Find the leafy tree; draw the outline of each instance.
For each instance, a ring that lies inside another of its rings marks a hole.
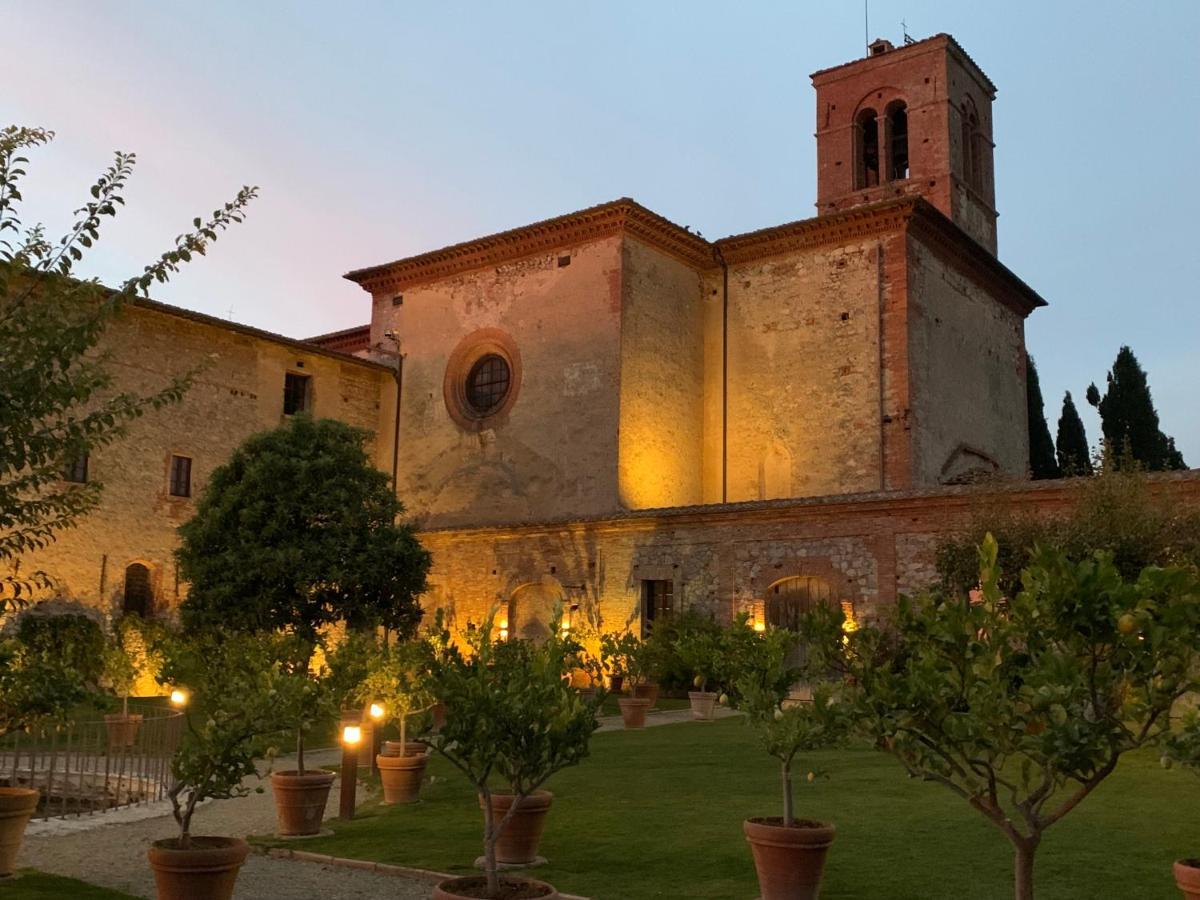
[[[65,719],[73,706],[86,698],[88,686],[84,673],[66,663],[77,655],[73,652],[65,659],[53,659],[15,638],[0,639],[0,738],[11,731],[33,731],[46,722]]]
[[[276,755],[267,737],[285,726],[284,712],[300,705],[294,694],[308,686],[294,677],[287,663],[289,638],[282,636],[211,632],[175,637],[168,642],[162,678],[164,684],[186,684],[190,697],[185,731],[171,763],[171,781],[168,794],[180,832],[178,840],[167,843],[177,849],[188,849],[191,842],[191,821],[197,805],[205,799],[224,799],[245,796],[253,790],[245,780],[260,777],[255,760]]]
[[[367,672],[357,695],[360,703],[378,702],[384,709],[384,720],[396,722],[400,730],[401,755],[407,755],[408,721],[410,717],[430,709],[436,701],[431,689],[431,672],[435,659],[434,646],[427,640],[414,640],[374,648],[368,661]]]
[[[51,614],[42,613],[38,606],[33,606],[17,617],[14,636],[33,658],[47,666],[59,666],[76,671],[84,684],[95,686],[101,680],[106,642],[105,634],[99,622],[91,616],[78,612]]]
[[[834,620],[815,628],[822,658],[838,665],[846,675],[858,720],[867,735],[898,759],[911,776],[941,784],[965,800],[1008,838],[1014,849],[1014,898],[1033,899],[1035,854],[1047,830],[1080,804],[1114,771],[1122,754],[1163,741],[1170,733],[1170,710],[1178,699],[1200,687],[1200,651],[1194,638],[1200,628],[1200,579],[1189,569],[1148,567],[1132,578],[1123,576],[1107,552],[1076,561],[1058,549],[1036,550],[1015,593],[1001,591],[997,544],[989,534],[979,549],[981,597],[975,604],[955,596],[935,595],[900,602],[892,630],[870,625],[844,635]]]
[[[492,641],[494,614],[469,634],[466,654],[449,644],[434,662],[432,692],[446,704],[446,719],[441,731],[427,739],[431,746],[465,775],[479,792],[485,817],[484,850],[487,897],[498,897],[501,886],[497,868],[496,843],[523,799],[542,786],[555,772],[580,762],[587,754],[590,737],[596,726],[594,707],[570,687],[567,676],[578,664],[579,644],[560,633],[558,615],[552,625],[549,639],[540,644],[522,640]],[[504,816],[496,822],[492,809],[493,782],[499,782],[516,797]]]
[[[1068,476],[1081,476],[1094,474],[1085,429],[1072,398],[1071,394],[1068,390],[1064,396],[1061,414],[1057,424],[1057,435],[1055,445],[1058,464],[1062,474]]]
[[[1145,372],[1128,346],[1122,346],[1107,377],[1107,387],[1103,397],[1093,383],[1087,390],[1087,401],[1099,410],[1105,442],[1118,466],[1128,466],[1125,456],[1148,471],[1186,469],[1181,453],[1175,447],[1174,440],[1161,431],[1157,412],[1154,407]]]
[[[245,631],[285,631],[298,640],[293,665],[298,677],[309,678],[311,709],[295,711],[299,772],[304,773],[304,734],[330,702],[328,694],[333,685],[310,666],[317,648],[324,646],[330,626],[342,624],[358,630],[386,624],[403,639],[412,635],[422,614],[416,597],[425,590],[430,559],[411,526],[397,522],[403,511],[386,475],[371,465],[364,448],[366,433],[338,421],[297,416],[279,428],[249,438],[224,465],[215,470],[193,518],[180,527],[181,546],[177,552],[181,574],[191,585],[181,610],[185,630],[221,628]]]
[[[830,748],[846,739],[851,722],[848,707],[836,697],[839,687],[828,681],[815,682],[812,703],[787,703],[790,689],[804,674],[801,669],[787,667],[787,656],[796,643],[796,634],[784,629],[777,629],[754,636],[753,650],[741,657],[742,669],[737,680],[738,708],[747,713],[747,723],[759,730],[764,750],[780,762],[783,802],[781,824],[791,826],[795,822],[792,768],[798,754]]]
[[[1034,479],[1047,479],[1060,477],[1059,465],[1055,457],[1054,448],[1044,414],[1044,402],[1036,366],[1032,357],[1027,356],[1027,408],[1031,474]]]
[[[98,505],[102,484],[66,484],[62,478],[64,469],[82,454],[116,441],[131,420],[180,398],[191,380],[184,376],[147,395],[114,390],[108,355],[98,349],[105,330],[138,295],[146,295],[151,285],[165,282],[195,256],[204,254],[220,232],[241,219],[257,188],[246,187],[206,220],[194,219],[192,230],[176,238],[175,246],[113,291],[75,274],[75,266],[100,237],[103,220],[116,214],[135,163],[134,153],[120,153],[91,187],[89,200],[79,209],[68,233],[56,241],[47,237],[41,225],[25,226],[20,220],[21,182],[26,173],[26,152],[53,139],[53,131],[11,126],[0,130],[0,550],[0,610],[25,603],[34,591],[52,586],[48,572],[20,570],[24,556],[44,547]]]

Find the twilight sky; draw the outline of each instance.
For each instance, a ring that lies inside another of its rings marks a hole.
[[[815,190],[814,100],[809,73],[864,54],[862,2],[512,2],[338,3],[10,0],[6,5],[6,88],[0,96],[0,121],[52,127],[59,139],[33,156],[25,214],[59,234],[114,149],[136,150],[140,160],[124,212],[109,229],[84,270],[113,283],[139,269],[191,222],[249,182],[262,187],[248,219],[155,298],[299,338],[361,323],[369,317],[368,297],[341,274],[627,195],[710,239],[811,216]],[[1089,381],[1102,382],[1120,344],[1129,343],[1147,370],[1165,432],[1174,434],[1188,464],[1200,467],[1200,405],[1196,401],[1200,326],[1200,176],[1200,2],[1175,0],[1136,4],[1114,0],[871,0],[871,34],[901,42],[901,18],[917,39],[945,30],[955,36],[998,86],[995,126],[1000,258],[1051,302],[1027,322],[1028,343],[1039,365],[1053,433],[1063,390],[1073,391],[1093,443],[1099,423],[1082,398]]]

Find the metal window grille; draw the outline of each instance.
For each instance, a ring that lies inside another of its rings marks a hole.
[[[492,412],[502,404],[509,391],[511,374],[508,362],[498,355],[491,354],[483,357],[472,367],[468,376],[466,388],[467,401],[470,407],[479,415],[485,415]]]

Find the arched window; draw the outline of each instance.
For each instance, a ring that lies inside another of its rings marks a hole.
[[[855,188],[859,189],[878,186],[880,177],[879,139],[877,115],[873,109],[864,109],[856,117],[855,132],[856,150],[855,154],[856,164]]]
[[[961,139],[962,169],[964,181],[973,189],[977,191],[982,190],[984,175],[983,171],[982,148],[983,137],[979,128],[979,118],[973,101],[969,97],[963,100],[961,111],[961,121],[962,135]]]
[[[798,633],[802,616],[822,604],[831,604],[833,600],[832,588],[826,580],[817,576],[793,576],[777,582],[768,589],[765,605],[765,616],[768,627],[785,629]],[[787,660],[787,666],[802,666],[807,660],[807,644],[799,643],[791,652]]]
[[[148,567],[140,563],[132,563],[125,570],[123,605],[123,612],[127,614],[132,613],[144,617],[149,617],[153,611],[153,590],[151,582],[151,573]]]
[[[887,116],[888,142],[888,168],[889,180],[901,180],[909,178],[909,137],[906,105],[900,100],[888,107]]]

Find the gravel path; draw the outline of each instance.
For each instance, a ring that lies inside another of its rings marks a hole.
[[[96,817],[97,827],[65,833],[33,824],[21,850],[18,864],[57,874],[69,876],[152,900],[155,896],[154,881],[145,856],[151,841],[175,835],[176,827],[167,807],[160,816],[129,821]],[[252,854],[242,869],[237,882],[236,900],[313,900],[428,900],[433,890],[431,881],[303,862],[274,859]],[[193,833],[241,836],[274,832],[275,824],[273,801],[268,787],[267,792],[238,799],[206,803],[194,813]],[[309,754],[313,766],[327,765],[337,762],[337,751]],[[327,817],[337,816],[338,788],[335,782],[327,808]],[[303,849],[304,841],[295,841],[295,850]]]

